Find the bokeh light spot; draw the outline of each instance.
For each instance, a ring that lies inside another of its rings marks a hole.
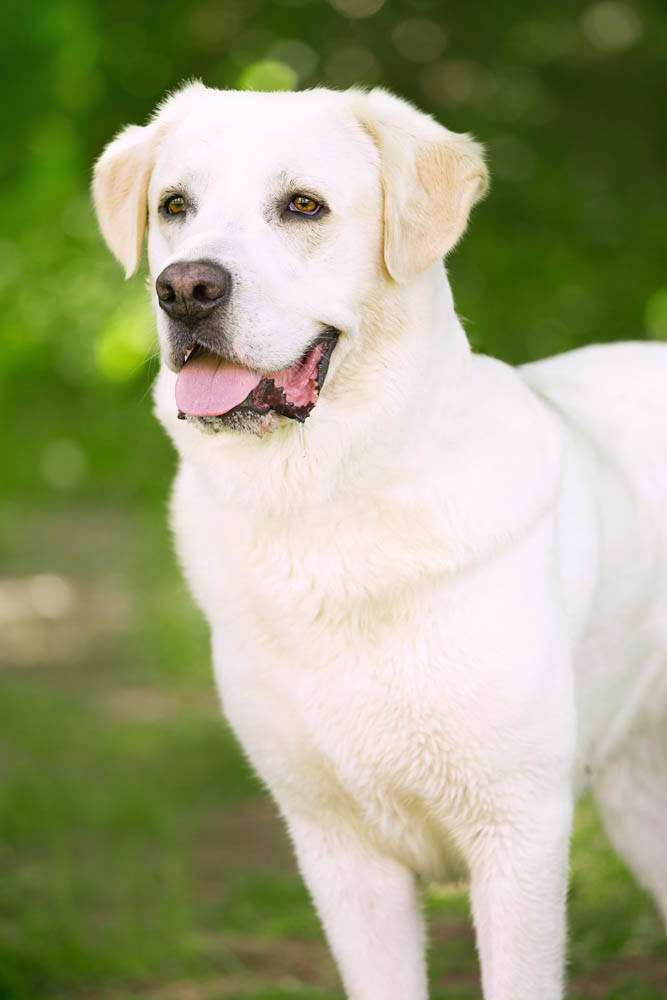
[[[28,588],[29,601],[34,612],[41,617],[55,619],[64,617],[72,610],[75,603],[73,588],[66,580],[59,576],[50,574],[40,574],[30,580]]]
[[[558,114],[558,106],[541,81],[538,75],[527,69],[514,68],[499,76],[493,98],[489,105],[489,114],[500,120],[512,122],[517,121],[531,125],[541,125],[553,119]]]
[[[646,328],[652,337],[663,340],[667,340],[667,284],[657,291],[651,296],[646,304],[645,311],[645,318]]]
[[[318,56],[315,50],[308,44],[298,39],[286,39],[278,42],[271,47],[268,53],[268,59],[286,65],[292,68],[300,81],[312,75],[317,67],[318,61]]]
[[[482,103],[489,99],[496,91],[497,85],[495,77],[481,65],[469,60],[448,60],[435,62],[422,68],[419,74],[419,82],[422,91],[429,102],[438,105],[468,105]]]
[[[383,6],[386,0],[329,0],[332,7],[344,16],[353,19],[361,19],[369,17],[377,13]]]
[[[414,62],[429,62],[439,57],[445,49],[446,43],[446,35],[436,22],[422,18],[415,18],[400,22],[392,32],[392,41],[397,52],[405,59]]]
[[[644,28],[642,19],[635,9],[619,0],[604,0],[587,8],[583,13],[581,19],[582,31],[589,42],[596,48],[605,52],[621,51],[631,47],[641,38]]]
[[[133,377],[144,361],[153,341],[153,328],[147,304],[143,301],[128,304],[114,315],[103,331],[97,346],[95,361],[98,372],[108,379],[114,381],[123,381]]]
[[[241,28],[244,13],[240,5],[227,2],[223,4],[217,3],[203,5],[196,8],[190,16],[190,31],[193,38],[198,47],[218,51],[221,44],[230,42]]]
[[[81,446],[75,441],[68,439],[60,439],[50,442],[44,449],[41,456],[41,466],[43,477],[48,484],[57,490],[68,491],[78,486],[84,478],[86,470],[86,458]]]
[[[292,66],[280,61],[267,59],[255,62],[245,67],[239,76],[237,84],[240,89],[254,91],[281,91],[294,89],[298,81],[297,73]]]

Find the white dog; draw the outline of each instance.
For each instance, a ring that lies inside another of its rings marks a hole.
[[[427,990],[417,881],[468,873],[486,1000],[556,1000],[562,996],[569,835],[574,795],[591,783],[612,841],[667,917],[667,345],[646,343],[593,347],[516,370],[469,351],[441,260],[458,239],[487,182],[480,147],[384,92],[237,93],[190,85],[166,101],[146,127],[128,127],[108,146],[97,164],[93,191],[103,236],[130,275],[140,261],[146,216],[151,279],[164,363],[156,388],[157,411],[182,457],[171,506],[178,551],[192,590],[210,622],[217,680],[227,718],[282,811],[350,998],[357,1000],[424,1000]]]

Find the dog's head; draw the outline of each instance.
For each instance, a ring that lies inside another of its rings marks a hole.
[[[151,284],[164,362],[177,375],[174,408],[203,427],[265,432],[290,417],[304,421],[317,402],[333,354],[332,377],[361,338],[367,304],[396,284],[407,286],[448,252],[464,231],[471,206],[486,190],[486,173],[479,146],[467,136],[451,133],[411,106],[381,90],[337,92],[323,90],[272,94],[212,90],[194,83],[167,100],[146,127],[127,127],[105,150],[95,168],[94,198],[102,233],[129,277],[139,266],[147,218]]]

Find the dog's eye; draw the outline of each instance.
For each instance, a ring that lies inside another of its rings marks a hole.
[[[164,204],[164,211],[169,215],[175,215],[183,213],[185,210],[185,199],[179,195],[174,195],[167,199]]]
[[[313,199],[304,195],[296,195],[289,204],[289,210],[300,214],[312,216],[317,215],[323,206]]]

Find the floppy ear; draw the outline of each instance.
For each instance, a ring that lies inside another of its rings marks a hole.
[[[106,242],[112,252],[124,267],[127,279],[135,272],[140,262],[147,214],[147,191],[154,159],[158,125],[151,124],[145,127],[131,126],[124,129],[106,148],[95,165],[92,189],[95,207],[100,228]]]
[[[488,187],[488,175],[483,156],[483,148],[468,135],[451,132],[406,102],[379,88],[362,97],[362,123],[372,135],[380,151],[384,202],[384,257],[388,272],[398,282],[404,282],[443,257],[454,246],[465,230],[471,208],[485,194]]]

